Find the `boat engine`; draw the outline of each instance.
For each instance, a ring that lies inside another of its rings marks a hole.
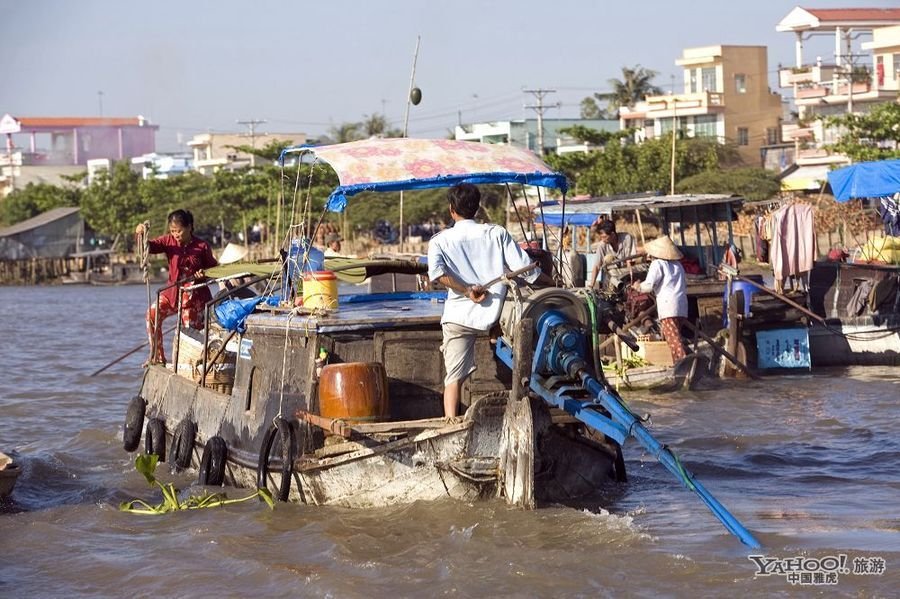
[[[496,356],[514,372],[518,371],[516,361],[530,356],[514,356],[514,350],[518,326],[528,318],[532,323],[534,336],[533,352],[528,390],[551,405],[562,409],[589,427],[603,434],[620,445],[630,438],[634,438],[688,489],[692,490],[729,531],[750,547],[760,547],[759,541],[720,503],[705,488],[670,449],[654,438],[644,425],[645,420],[633,413],[615,390],[609,386],[602,373],[594,371],[591,355],[591,314],[584,293],[552,288],[535,291],[514,288],[505,303],[500,322],[503,335],[496,343]],[[619,333],[621,324],[614,302],[601,298],[599,302],[594,299],[594,322],[603,324],[610,332]]]

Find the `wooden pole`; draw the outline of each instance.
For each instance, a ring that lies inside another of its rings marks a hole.
[[[640,209],[635,209],[635,212],[639,229],[641,241],[642,246],[645,245],[645,237],[640,213]]]
[[[408,125],[411,102],[411,96],[414,85],[416,67],[421,37],[417,35],[417,38],[408,92],[404,122],[403,137],[408,137]],[[404,197],[403,190],[401,190],[399,201],[399,251],[403,253],[404,233]]]
[[[529,390],[533,355],[533,345],[534,325],[532,319],[522,319],[516,326],[516,336],[513,349],[513,356],[514,360],[511,390],[511,401],[517,401],[526,398]]]
[[[804,314],[812,318],[821,324],[826,325],[825,319],[783,295],[760,284],[755,281],[738,276],[733,278],[749,284],[754,287],[797,309]]]
[[[686,319],[682,322],[698,334],[702,338],[709,343],[712,349],[727,359],[738,368],[745,373],[752,379],[758,380],[760,377],[751,371],[733,355],[720,347],[716,341],[697,327],[694,323]]]

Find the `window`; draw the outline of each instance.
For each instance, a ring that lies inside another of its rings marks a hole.
[[[749,145],[749,132],[748,128],[740,127],[737,130],[737,144],[740,146],[745,146]]]
[[[700,137],[713,138],[717,138],[717,131],[716,127],[717,119],[716,115],[702,115],[694,117],[694,136],[700,138]]]
[[[672,133],[673,123],[674,119],[670,118],[657,119],[657,121],[660,125],[660,136]],[[678,130],[681,135],[686,127],[687,117],[678,117]]]
[[[779,132],[780,134],[780,127],[769,127],[766,131],[767,141],[767,145],[773,145],[777,144],[781,142]]]
[[[697,69],[690,69],[690,82],[689,93],[696,93],[699,91],[697,73]]]
[[[718,90],[716,74],[716,67],[701,68],[701,91],[710,92],[715,92]]]
[[[735,89],[736,93],[740,94],[744,94],[747,92],[746,83],[746,75],[742,74],[735,74]]]

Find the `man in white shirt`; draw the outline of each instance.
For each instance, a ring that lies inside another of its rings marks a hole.
[[[334,233],[326,235],[325,242],[326,249],[323,254],[327,257],[331,257],[342,256],[341,250],[342,248],[341,244],[342,240],[341,235]]]
[[[596,253],[596,258],[587,287],[593,287],[600,271],[603,266],[617,260],[623,260],[637,254],[634,239],[630,234],[617,232],[613,220],[605,219],[599,222],[598,229],[600,240]]]
[[[430,239],[428,252],[429,280],[443,285],[449,289],[441,321],[443,333],[442,349],[446,373],[444,384],[444,413],[447,418],[456,418],[461,395],[462,383],[476,370],[474,350],[475,337],[489,329],[498,321],[506,292],[506,286],[499,282],[486,289],[483,285],[507,272],[524,268],[531,263],[529,257],[515,242],[509,232],[500,226],[477,223],[473,220],[480,206],[480,192],[475,185],[461,184],[448,189],[449,212],[455,224]],[[542,277],[543,282],[551,281],[536,268],[522,276],[532,284]]]

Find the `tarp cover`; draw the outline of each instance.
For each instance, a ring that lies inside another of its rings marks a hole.
[[[837,201],[844,202],[857,198],[873,198],[891,196],[895,193],[900,192],[900,159],[864,162],[847,166],[828,173],[828,178],[833,194]]]
[[[306,150],[328,164],[337,172],[340,184],[329,197],[328,209],[335,212],[343,211],[348,197],[364,191],[395,191],[446,187],[461,183],[484,184],[517,183],[555,188],[565,192],[568,185],[564,175],[554,172],[532,152],[518,147],[464,141],[397,138],[372,139],[320,147],[298,147],[286,149],[282,154]]]

